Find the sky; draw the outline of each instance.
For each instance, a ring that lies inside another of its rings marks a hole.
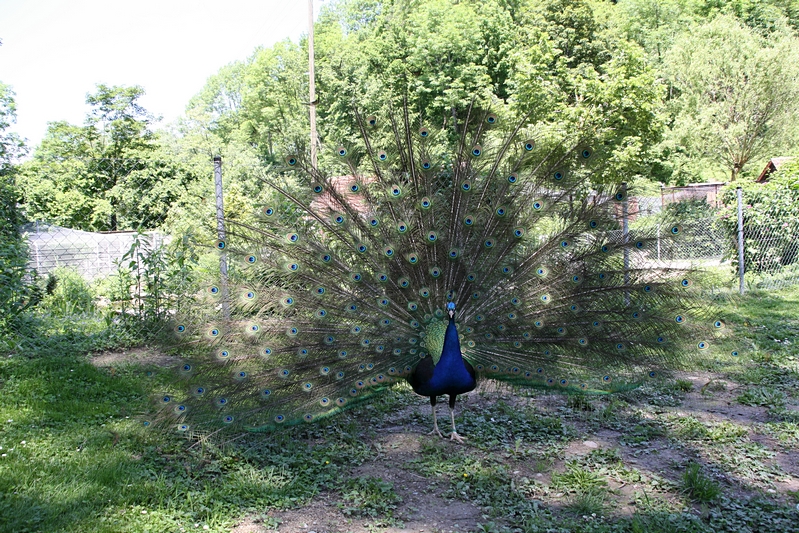
[[[0,81],[13,87],[17,107],[17,123],[9,129],[26,138],[31,148],[38,144],[46,132],[47,122],[65,120],[74,124],[82,124],[89,108],[85,103],[86,94],[94,92],[96,84],[142,86],[147,93],[139,101],[152,114],[163,117],[161,125],[166,125],[182,114],[190,98],[201,90],[208,78],[229,62],[247,59],[259,45],[267,47],[287,37],[295,41],[308,30],[308,0],[0,0]],[[316,14],[324,0],[314,0]]]

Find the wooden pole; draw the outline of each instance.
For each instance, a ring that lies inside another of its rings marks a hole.
[[[220,284],[222,309],[225,320],[230,318],[228,282],[228,270],[225,250],[227,245],[224,218],[223,188],[222,179],[222,158],[216,155],[213,160],[214,164],[214,172],[217,220],[217,232],[219,241],[220,259]]]
[[[622,207],[622,228],[623,252],[624,286],[629,285],[630,279],[629,266],[630,268],[629,246],[629,220],[627,190],[627,183],[623,182],[621,185],[623,194]],[[624,298],[625,300],[625,306],[630,306],[630,294],[629,289],[626,289]]]
[[[738,259],[739,289],[739,294],[743,295],[745,291],[745,280],[744,276],[745,272],[745,251],[743,210],[742,189],[739,185],[736,190],[737,202],[738,241]]]
[[[308,14],[309,23],[308,34],[309,72],[310,132],[310,145],[311,167],[315,172],[317,168],[317,148],[318,142],[317,138],[316,117],[315,73],[314,64],[314,29],[313,0],[308,0],[309,9]]]

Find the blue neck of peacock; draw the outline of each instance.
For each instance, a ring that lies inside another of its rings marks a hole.
[[[438,366],[462,365],[462,357],[459,338],[455,323],[454,316],[450,316],[448,325],[446,330],[442,353],[438,363]]]
[[[444,348],[441,354],[440,364],[446,359],[458,360],[462,359],[461,354],[461,342],[458,338],[458,330],[455,326],[455,317],[451,316],[447,325],[447,330],[444,334]]]

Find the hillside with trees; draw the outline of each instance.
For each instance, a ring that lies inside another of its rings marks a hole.
[[[603,179],[624,179],[642,189],[707,181],[731,181],[756,175],[771,156],[795,153],[799,134],[794,118],[799,110],[799,9],[794,1],[747,2],[623,0],[619,2],[563,0],[414,1],[340,0],[326,4],[315,26],[316,84],[320,144],[328,148],[357,139],[351,128],[353,109],[370,114],[407,104],[412,114],[424,109],[427,119],[455,124],[476,97],[477,103],[508,113],[526,113],[542,132],[567,132],[576,124],[591,124],[595,143],[612,163]],[[92,108],[83,125],[53,122],[40,146],[31,147],[34,158],[21,166],[17,181],[26,218],[46,220],[70,227],[96,230],[125,229],[143,221],[149,226],[185,227],[187,198],[205,192],[210,157],[222,153],[239,201],[258,197],[246,169],[279,164],[284,155],[308,147],[308,65],[307,38],[298,43],[286,41],[253,52],[250,57],[220,68],[188,104],[184,115],[171,129],[154,131],[155,118],[138,104],[143,87],[99,87],[86,98]]]

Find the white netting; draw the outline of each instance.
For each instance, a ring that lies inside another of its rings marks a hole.
[[[23,227],[23,233],[27,240],[29,252],[29,267],[41,275],[51,274],[57,267],[68,267],[74,269],[86,279],[91,280],[117,272],[121,260],[130,250],[137,238],[146,238],[149,242],[151,250],[157,249],[165,242],[166,236],[154,231],[147,232],[140,234],[134,231],[105,232],[101,233],[71,229],[37,222],[28,224]]]

